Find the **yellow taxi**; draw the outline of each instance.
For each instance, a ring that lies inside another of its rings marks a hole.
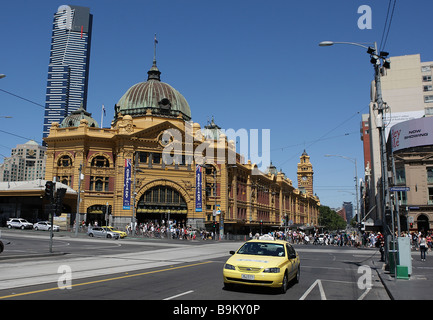
[[[236,251],[230,251],[231,256],[226,262],[223,269],[224,288],[229,288],[236,284],[271,287],[280,289],[282,293],[286,293],[290,281],[299,282],[300,276],[300,259],[298,254],[292,246],[288,242],[267,237],[262,237],[256,240],[251,240],[246,242]]]
[[[127,233],[123,231],[121,231],[111,226],[103,226],[102,229],[116,233],[118,233],[120,238],[125,238],[127,235]]]

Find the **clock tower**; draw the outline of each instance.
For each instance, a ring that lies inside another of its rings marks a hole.
[[[312,165],[310,162],[310,158],[306,152],[305,149],[304,151],[300,158],[300,163],[298,163],[297,175],[298,185],[298,189],[303,193],[307,193],[313,195],[313,170]]]

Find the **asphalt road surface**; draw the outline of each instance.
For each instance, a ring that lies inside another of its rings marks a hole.
[[[236,250],[243,242],[178,241],[148,240],[147,241],[95,239],[85,238],[55,237],[53,244],[54,251],[67,254],[30,257],[47,251],[49,241],[44,234],[16,231],[18,232],[2,232],[2,238],[11,242],[0,258],[0,299],[9,300],[126,300],[169,301],[173,303],[205,301],[254,301],[260,306],[260,301],[301,300],[390,300],[374,269],[368,267],[373,257],[377,258],[378,252],[374,249],[368,250],[345,247],[303,245],[294,245],[301,257],[301,278],[299,283],[291,285],[286,294],[281,294],[274,290],[252,287],[237,287],[229,291],[223,288],[222,268],[229,255],[229,250]],[[19,258],[11,259],[15,253]]]

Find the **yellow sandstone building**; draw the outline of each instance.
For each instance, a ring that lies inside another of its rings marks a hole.
[[[211,230],[216,227],[222,232],[239,233],[270,231],[285,225],[298,226],[305,225],[312,226],[318,224],[319,200],[313,193],[313,171],[308,155],[303,152],[298,167],[298,190],[293,186],[292,181],[271,165],[266,173],[261,172],[249,161],[244,163],[241,156],[234,151],[234,141],[229,141],[214,122],[202,129],[199,124],[192,122],[190,108],[186,100],[177,90],[160,80],[160,73],[155,62],[149,71],[147,81],[135,84],[122,96],[115,106],[115,115],[110,128],[99,128],[91,114],[82,109],[74,112],[59,123],[53,123],[49,135],[45,140],[47,144],[46,179],[63,183],[75,190],[80,190],[80,201],[78,210],[74,201],[66,202],[65,210],[72,214],[71,223],[75,220],[75,212],[80,212],[80,221],[84,220],[88,224],[97,221],[99,225],[108,223],[123,229],[130,222],[171,221],[180,226],[184,225]]]

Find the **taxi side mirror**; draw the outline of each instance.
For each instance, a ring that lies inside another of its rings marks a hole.
[[[296,253],[293,253],[288,255],[288,259],[295,259],[296,257]]]
[[[235,251],[230,251],[228,252],[232,255],[235,254]]]

